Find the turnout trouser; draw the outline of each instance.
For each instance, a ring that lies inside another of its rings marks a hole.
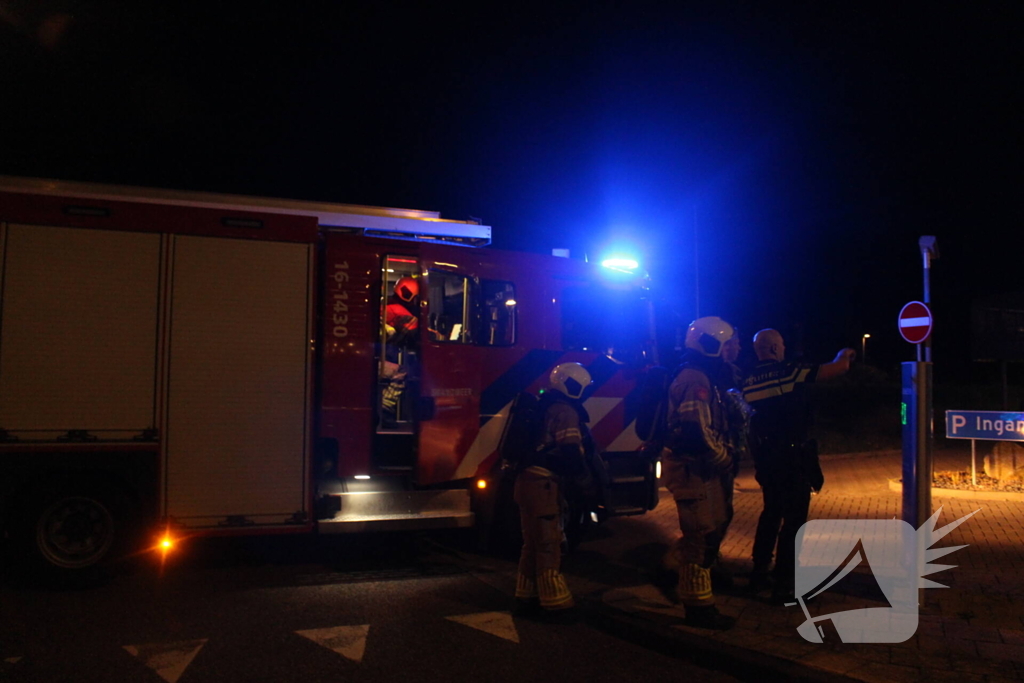
[[[573,600],[564,577],[560,572],[561,546],[563,535],[561,508],[562,504],[559,480],[544,468],[531,467],[520,473],[517,478],[514,490],[514,499],[519,506],[523,541],[519,564],[515,597],[519,599],[539,598],[540,604],[544,609],[561,609],[574,606]]]
[[[674,459],[668,459],[663,462],[664,473],[663,477],[675,499],[682,537],[676,542],[675,553],[679,563],[679,580],[676,591],[684,605],[695,606],[709,606],[715,604],[711,585],[710,568],[717,557],[728,521],[728,503],[722,477],[713,476],[706,480],[691,470],[691,464]]]

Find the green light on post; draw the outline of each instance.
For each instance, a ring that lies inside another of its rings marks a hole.
[[[907,406],[906,402],[901,402],[901,424],[905,426],[907,423]]]

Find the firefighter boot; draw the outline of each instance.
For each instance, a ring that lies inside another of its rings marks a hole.
[[[749,593],[757,594],[772,587],[772,582],[767,568],[755,566],[750,575],[748,586]]]
[[[772,591],[770,602],[774,605],[788,606],[796,603],[795,591],[792,582],[777,581]]]
[[[574,602],[564,577],[557,569],[546,569],[541,571],[537,581],[540,605],[547,611],[556,611],[570,608],[574,606]]]
[[[713,604],[713,597],[711,575],[708,569],[692,563],[685,563],[680,567],[677,588],[677,593],[682,603],[688,607],[692,605],[696,606],[709,605]]]
[[[687,605],[685,609],[686,611],[684,623],[689,626],[699,628],[718,630],[726,630],[731,629],[735,622],[735,618],[720,613],[714,605],[696,606]]]
[[[734,587],[734,581],[731,572],[721,565],[720,561],[717,558],[710,568],[710,573],[713,590],[718,591],[731,591]]]
[[[517,576],[517,583],[512,610],[512,615],[518,617],[530,617],[540,615],[543,611],[541,607],[536,581],[520,573]]]

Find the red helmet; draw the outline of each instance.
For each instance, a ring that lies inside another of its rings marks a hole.
[[[419,290],[418,281],[410,276],[404,276],[397,281],[394,287],[394,291],[397,297],[402,301],[408,303],[412,301],[414,297],[418,296]]]

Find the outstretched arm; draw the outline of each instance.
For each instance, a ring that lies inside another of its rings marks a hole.
[[[851,348],[843,348],[836,356],[832,362],[820,365],[817,375],[818,381],[826,380],[841,376],[847,372],[856,356],[856,352]]]

